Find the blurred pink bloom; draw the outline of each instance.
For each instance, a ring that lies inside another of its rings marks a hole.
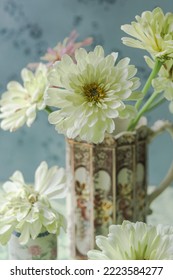
[[[74,56],[75,50],[81,47],[89,45],[92,43],[93,39],[90,37],[87,38],[81,42],[75,42],[75,41],[79,35],[75,30],[71,32],[69,37],[65,38],[63,42],[62,43],[60,42],[52,49],[53,48],[48,48],[47,53],[40,59],[48,61],[50,65],[57,61],[60,61],[63,55],[66,54],[67,54],[72,57],[73,60],[74,58]]]
[[[41,247],[37,245],[34,245],[28,248],[29,253],[33,256],[37,256],[41,255]]]

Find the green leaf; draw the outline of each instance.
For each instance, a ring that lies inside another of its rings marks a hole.
[[[134,118],[136,116],[137,112],[134,106],[128,105],[126,105],[125,109],[119,112],[120,119],[121,118],[131,118],[129,117]]]
[[[144,94],[140,91],[134,91],[136,92],[132,92],[132,94],[125,100],[136,100],[140,99],[144,97]]]

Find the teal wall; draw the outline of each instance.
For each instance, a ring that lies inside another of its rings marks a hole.
[[[135,16],[145,10],[151,10],[158,5],[166,12],[170,11],[173,12],[173,0],[63,0],[0,0],[0,93],[4,91],[9,80],[20,80],[20,72],[29,62],[38,61],[40,56],[44,54],[48,46],[54,47],[58,41],[62,41],[75,28],[80,35],[80,39],[90,36],[94,37],[94,45],[100,44],[104,46],[106,53],[113,51],[119,51],[120,57],[129,56],[131,59],[131,63],[139,67],[139,76],[144,79],[148,73],[143,58],[145,52],[138,50],[129,48],[121,44],[121,38],[125,34],[119,29],[122,24],[129,23],[133,20]],[[42,112],[38,114],[37,120],[30,128],[24,127],[14,133],[0,131],[0,181],[7,180],[10,175],[17,169],[21,170],[27,180],[32,181],[35,169],[42,160],[46,160],[50,165],[56,164],[65,166],[65,150],[64,137],[56,133],[53,126],[48,124],[46,113]],[[150,184],[157,184],[164,175],[173,157],[173,144],[167,135],[163,135],[152,144],[150,150],[149,180]],[[152,123],[158,119],[168,119],[173,120],[173,116],[168,111],[167,103],[157,111],[152,112],[148,117],[149,122]]]

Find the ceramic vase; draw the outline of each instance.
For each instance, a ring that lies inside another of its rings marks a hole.
[[[15,231],[12,235],[8,245],[9,259],[14,260],[53,260],[57,259],[57,236],[54,234],[50,234],[47,232],[40,233],[36,239],[31,239],[24,245],[20,244],[19,240],[20,234],[16,232]]]
[[[159,127],[153,130],[146,126],[142,126],[135,131],[131,132],[125,131],[115,136],[107,135],[101,144],[92,144],[77,140],[67,139],[67,173],[69,176],[68,187],[69,185],[69,194],[67,202],[68,222],[68,232],[70,243],[70,255],[72,259],[85,259],[88,251],[95,248],[95,235],[107,235],[110,224],[121,224],[123,220],[140,221],[146,222],[146,218],[150,211],[150,207],[151,201],[157,197],[169,184],[170,180],[164,181],[162,185],[153,193],[149,197],[148,192],[148,145],[151,140],[163,131],[168,130],[172,130],[172,124],[167,126]]]

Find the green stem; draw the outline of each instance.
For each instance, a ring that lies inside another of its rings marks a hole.
[[[46,106],[45,109],[45,111],[49,114],[53,112],[53,110],[48,106]]]
[[[133,130],[136,126],[138,122],[142,115],[144,115],[144,113],[145,113],[152,107],[150,106],[157,97],[158,96],[158,92],[154,92],[147,101],[138,113],[136,117],[129,126],[128,130]]]
[[[166,101],[166,99],[164,98],[162,98],[160,99],[151,106],[150,107],[147,111],[148,112],[153,110],[160,105]]]
[[[151,85],[152,80],[155,78],[159,71],[162,65],[162,62],[156,59],[154,67],[151,73],[142,90],[143,96],[144,97],[148,91]],[[143,100],[143,98],[139,100],[138,100],[135,106],[138,111],[140,107]]]

